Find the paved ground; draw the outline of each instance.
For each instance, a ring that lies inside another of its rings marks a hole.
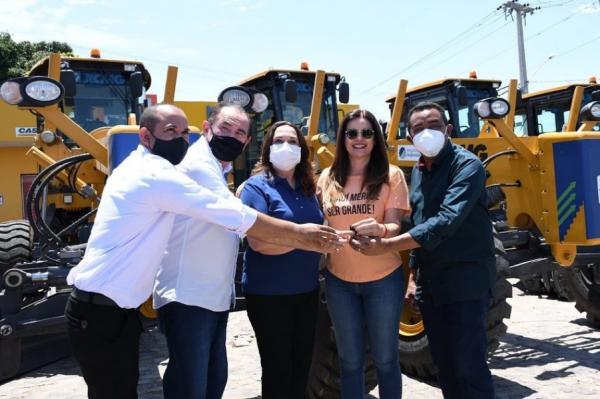
[[[514,314],[508,323],[509,329],[499,349],[491,360],[491,368],[494,375],[498,397],[506,399],[539,398],[559,398],[563,399],[600,398],[600,332],[586,325],[584,317],[575,310],[573,304],[523,295],[515,288],[515,297],[511,300]],[[252,330],[244,311],[231,315],[228,331],[229,372],[230,376],[224,398],[239,399],[258,399],[260,392],[260,371],[258,354]],[[65,359],[0,386],[0,398],[42,399],[47,398],[85,398],[85,386],[72,359]],[[160,378],[167,363],[166,349],[161,335],[154,331],[143,336],[142,347],[142,369],[140,385],[141,398],[161,398]],[[404,397],[412,399],[441,399],[442,395],[436,386],[403,376]],[[377,388],[368,397],[377,398]]]

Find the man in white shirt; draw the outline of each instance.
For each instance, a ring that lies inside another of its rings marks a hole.
[[[152,292],[152,286],[169,238],[176,215],[189,215],[199,222],[216,224],[229,231],[315,250],[333,250],[337,245],[337,233],[322,226],[285,224],[247,208],[236,199],[223,197],[201,186],[174,168],[184,157],[188,148],[188,123],[184,113],[177,106],[159,105],[146,109],[140,121],[140,145],[113,172],[106,184],[84,258],[69,274],[68,282],[74,286],[65,313],[69,323],[69,334],[74,354],[81,367],[90,398],[137,398],[139,339],[141,329],[136,308],[140,306]]]
[[[154,306],[158,308],[160,326],[167,339],[169,351],[169,361],[163,380],[163,391],[166,399],[181,398],[216,399],[221,398],[226,384],[228,372],[225,342],[228,315],[234,296],[234,278],[240,237],[234,232],[212,223],[199,222],[185,215],[177,215],[167,251],[158,273],[153,296]],[[204,135],[191,147],[178,169],[200,185],[209,189],[221,198],[232,200],[234,196],[229,189],[224,175],[231,167],[231,162],[240,155],[251,140],[249,117],[240,106],[218,105],[203,124]]]

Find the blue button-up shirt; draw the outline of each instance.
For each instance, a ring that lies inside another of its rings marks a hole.
[[[242,280],[242,287],[246,293],[262,295],[288,295],[308,292],[318,287],[318,267],[321,254],[302,250],[293,250],[287,253],[279,255],[264,255],[248,247],[245,253]],[[316,196],[307,196],[303,193],[299,184],[293,189],[285,179],[277,177],[273,178],[263,174],[254,176],[247,180],[241,194],[241,199],[243,203],[261,212],[273,217],[297,223],[323,223],[323,215]]]
[[[421,161],[413,169],[411,178],[410,197],[414,227],[408,232],[422,247],[413,251],[413,266],[418,268],[417,283],[422,291],[424,300],[440,303],[479,299],[488,294],[495,283],[495,254],[492,227],[487,208],[487,197],[485,187],[486,174],[483,165],[477,157],[463,148],[448,141],[429,171]]]

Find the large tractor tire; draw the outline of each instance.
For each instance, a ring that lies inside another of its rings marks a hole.
[[[595,327],[600,327],[600,260],[595,263],[568,270],[565,281],[567,287],[575,302],[576,309],[580,312],[585,312],[588,321]]]
[[[520,280],[516,285],[516,287],[522,290],[525,294],[532,295],[546,295],[553,298],[572,302],[573,298],[568,286],[565,281],[567,270],[561,268],[540,274]]]
[[[326,302],[322,294],[320,299],[315,338],[315,343],[312,361],[307,388],[307,399],[341,399],[340,372],[339,358],[336,345],[334,332],[327,308]],[[366,347],[365,384],[365,394],[369,392],[377,386],[376,370],[374,364],[367,348]]]
[[[17,220],[0,223],[0,276],[8,269],[20,262],[31,261],[33,236],[31,227],[27,220]]]
[[[535,276],[520,279],[515,286],[521,290],[526,294],[531,295],[547,295],[548,293],[547,287],[545,286],[543,278],[541,275],[533,275]]]
[[[567,269],[561,268],[560,269],[554,270],[550,272],[551,280],[552,290],[554,294],[558,299],[566,301],[573,301],[574,298],[569,285],[566,283],[567,276],[571,271]]]
[[[399,342],[400,362],[404,373],[421,378],[428,379],[434,377],[438,371],[432,359],[426,334],[420,313],[409,305],[405,303],[401,320],[399,332]],[[512,297],[512,287],[504,275],[509,265],[505,251],[500,240],[496,236],[495,240],[496,252],[496,262],[497,278],[493,298],[491,298],[490,305],[487,316],[487,326],[488,354],[490,355],[499,347],[499,339],[506,333],[507,327],[504,323],[504,319],[510,318],[511,310],[511,305],[507,302],[507,298]]]

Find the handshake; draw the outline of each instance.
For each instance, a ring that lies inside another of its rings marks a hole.
[[[379,255],[388,252],[386,235],[387,231],[386,227],[372,218],[368,218],[352,224],[348,230],[337,230],[328,226],[309,224],[298,225],[300,240],[298,248],[312,251],[328,253],[337,253],[344,245],[349,244],[356,251],[366,255]]]

